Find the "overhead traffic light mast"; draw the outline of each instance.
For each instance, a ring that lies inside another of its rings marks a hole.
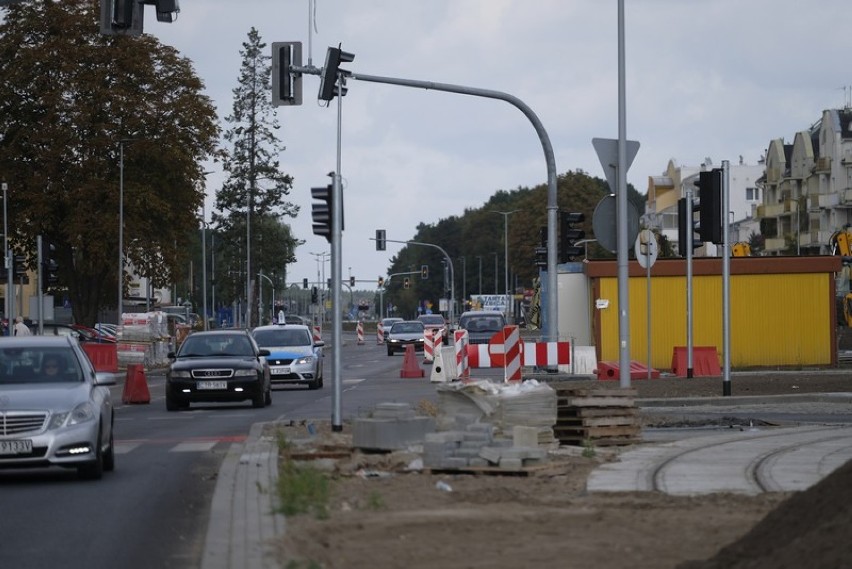
[[[177,15],[180,11],[179,0],[100,0],[100,31],[102,35],[117,35],[138,36],[142,34],[143,30],[144,5],[154,5],[158,22],[171,23],[177,19]]]

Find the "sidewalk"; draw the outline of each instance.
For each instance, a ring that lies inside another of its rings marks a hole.
[[[262,569],[278,567],[273,552],[275,541],[284,533],[285,519],[282,514],[276,513],[276,491],[278,446],[274,437],[263,434],[265,423],[256,423],[245,442],[232,445],[221,466],[213,498],[207,535],[201,565],[202,569]]]

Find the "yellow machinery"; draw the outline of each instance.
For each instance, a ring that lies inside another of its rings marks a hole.
[[[850,278],[852,278],[852,242],[852,228],[846,226],[844,229],[834,232],[829,239],[830,252],[834,255],[839,255],[843,257],[843,265],[840,274],[838,274],[837,283],[845,283],[844,288],[849,289]],[[846,294],[842,298],[842,305],[843,323],[848,327],[852,327],[852,292]]]
[[[732,257],[742,257],[751,256],[751,251],[749,243],[745,242],[736,242],[732,247]]]

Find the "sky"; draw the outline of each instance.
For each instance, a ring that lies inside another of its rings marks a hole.
[[[182,0],[179,18],[172,24],[157,23],[152,7],[146,7],[145,30],[191,59],[222,119],[231,113],[242,58],[239,51],[254,26],[270,52],[273,41],[302,41],[304,65],[323,66],[327,47],[340,45],[356,59],[344,67],[355,73],[459,85],[503,92],[522,100],[541,121],[553,146],[557,173],[579,170],[604,179],[592,138],[618,138],[618,0]],[[641,144],[626,179],[644,195],[649,177],[662,174],[671,159],[684,166],[698,166],[704,161],[756,164],[773,138],[788,140],[817,121],[824,109],[844,107],[852,96],[846,25],[835,23],[848,13],[848,0],[747,0],[625,0],[625,137]],[[354,276],[359,289],[373,288],[403,244],[389,243],[386,251],[375,251],[375,229],[386,229],[388,240],[412,240],[420,223],[431,224],[482,206],[495,192],[546,184],[547,170],[543,148],[531,122],[518,108],[504,101],[350,79],[342,110],[341,170],[344,190],[343,279]],[[296,250],[297,262],[287,266],[287,284],[330,277],[329,243],[312,233],[310,188],[327,184],[337,162],[337,98],[328,107],[317,103],[320,76],[304,76],[304,105],[277,107],[282,170],[295,178],[289,200],[302,208],[296,219],[287,219],[296,237],[307,242]],[[208,220],[215,192],[226,177],[219,164],[207,163]]]

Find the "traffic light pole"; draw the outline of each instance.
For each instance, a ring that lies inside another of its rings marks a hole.
[[[530,120],[540,140],[545,157],[547,172],[547,229],[548,235],[547,268],[547,315],[544,340],[554,341],[558,340],[558,306],[557,283],[557,218],[558,214],[557,195],[557,177],[554,153],[549,137],[541,121],[528,105],[516,97],[502,92],[451,84],[370,75],[347,72],[348,78],[364,81],[447,92],[501,100],[508,102],[516,107]],[[290,73],[298,73],[320,75],[323,71],[311,66],[306,67],[290,65]],[[338,94],[343,91],[338,86]]]
[[[454,270],[452,260],[445,250],[438,245],[429,243],[412,241],[403,241],[386,239],[385,242],[399,243],[432,247],[438,249],[444,256],[447,262],[450,272],[450,300],[448,312],[449,317],[448,319],[451,325],[453,324],[455,315],[454,305],[455,301],[454,276]],[[415,271],[414,272],[404,273],[396,273],[388,277],[388,282],[393,275],[415,274],[419,274],[419,272]]]
[[[332,325],[333,390],[332,399],[332,431],[341,432],[343,428],[341,413],[341,360],[342,338],[341,289],[342,267],[342,213],[343,215],[341,184],[342,113],[343,87],[343,74],[338,72],[336,78],[337,99],[338,103],[337,112],[337,128],[336,169],[334,175],[332,193],[331,240],[331,252],[332,304],[333,308]]]

